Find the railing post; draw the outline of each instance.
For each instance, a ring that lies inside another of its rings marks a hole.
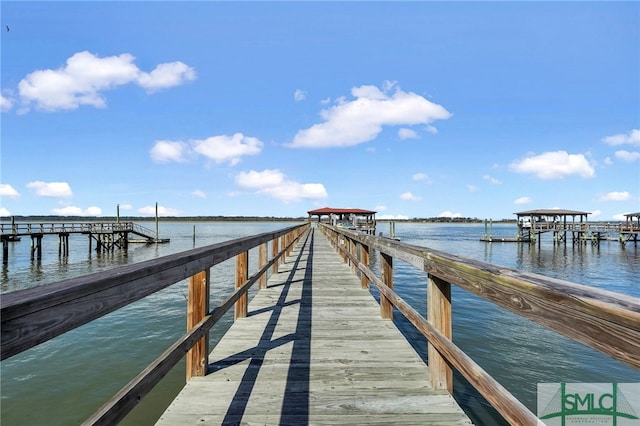
[[[275,257],[279,252],[279,238],[274,238],[272,241],[272,257]],[[278,266],[279,262],[277,261],[273,263],[272,268],[272,274],[277,274],[278,272]]]
[[[360,244],[360,262],[367,267],[369,267],[369,246],[362,244]],[[369,278],[363,273],[361,273],[361,289],[369,289]]]
[[[240,288],[248,279],[248,251],[240,253],[236,256],[235,288]],[[243,318],[247,317],[248,303],[248,296],[246,292],[236,301],[234,308],[234,319]]]
[[[209,269],[199,272],[189,278],[187,309],[187,330],[189,331],[205,317],[209,311],[209,298],[210,276]],[[191,377],[206,375],[208,364],[208,347],[209,335],[207,332],[188,352],[186,356],[186,380],[189,381]]]
[[[268,248],[267,241],[259,246],[259,265],[258,269],[261,270],[268,262]],[[259,291],[267,287],[267,281],[268,277],[266,272],[260,276],[258,286]]]
[[[429,275],[427,288],[428,322],[447,337],[450,341],[452,336],[451,299],[451,284],[435,276]],[[452,368],[434,347],[428,343],[428,363],[432,385],[434,389],[447,389],[449,393],[453,393],[453,375]]]
[[[380,265],[381,273],[381,279],[384,284],[389,288],[393,289],[393,258],[387,254],[381,253],[381,267]],[[393,319],[393,306],[389,300],[385,296],[381,294],[380,297],[380,301],[381,317],[385,319]]]

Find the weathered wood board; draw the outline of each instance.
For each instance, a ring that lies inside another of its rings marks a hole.
[[[360,279],[355,276],[321,233],[312,231],[297,247],[279,268],[279,272],[269,278],[266,289],[260,291],[249,304],[248,316],[237,320],[209,356],[209,372],[206,376],[192,378],[158,421],[157,425],[202,424],[412,424],[465,425],[472,424],[452,397],[445,390],[432,390],[427,367],[391,321],[380,318],[380,307],[367,290],[361,289]]]

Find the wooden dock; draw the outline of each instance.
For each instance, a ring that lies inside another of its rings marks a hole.
[[[249,305],[247,317],[238,319],[210,354],[208,374],[190,379],[182,391],[159,419],[157,425],[198,424],[418,424],[465,425],[472,423],[446,390],[434,390],[431,385],[427,366],[401,334],[391,320],[381,318],[379,305],[330,245],[326,237],[312,230],[279,267],[279,271],[269,278],[266,289],[260,290]]]

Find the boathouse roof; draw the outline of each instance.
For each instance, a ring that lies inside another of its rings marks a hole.
[[[373,211],[355,208],[337,208],[325,207],[319,209],[311,210],[307,212],[310,215],[319,215],[342,214],[352,214],[369,215],[377,213],[376,211]]]
[[[578,211],[573,210],[557,209],[536,209],[532,210],[513,213],[519,216],[567,216],[588,215],[592,213],[588,212]]]
[[[635,212],[637,213],[631,213],[625,214],[623,215],[629,218],[635,217],[639,217],[640,219],[640,212]]]

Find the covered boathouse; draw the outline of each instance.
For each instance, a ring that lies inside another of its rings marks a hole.
[[[317,222],[330,224],[334,226],[344,227],[360,231],[370,235],[375,235],[376,231],[376,221],[375,217],[376,211],[367,210],[355,208],[337,208],[325,207],[319,209],[308,211],[309,221],[313,222],[315,217],[317,217]]]
[[[541,234],[548,232],[553,232],[553,238],[554,242],[566,242],[568,233],[571,233],[573,242],[578,241],[585,240],[589,232],[589,226],[587,219],[590,212],[559,209],[538,209],[514,213],[517,217],[518,235],[518,241],[540,242]]]

